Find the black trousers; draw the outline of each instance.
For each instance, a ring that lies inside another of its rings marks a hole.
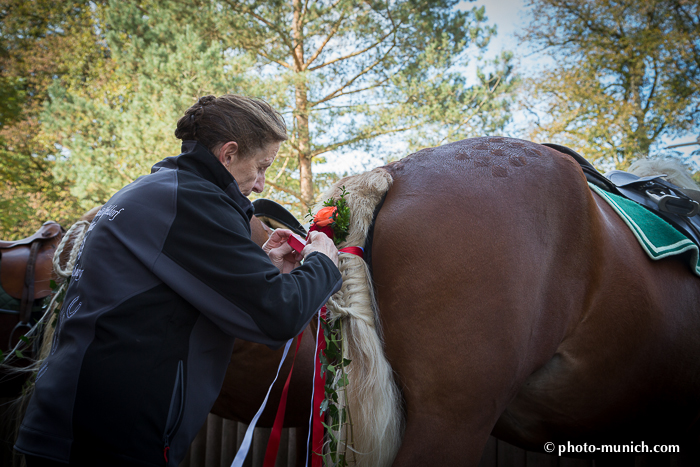
[[[70,465],[70,464],[55,461],[40,457],[28,455],[24,455],[27,467],[66,467]]]

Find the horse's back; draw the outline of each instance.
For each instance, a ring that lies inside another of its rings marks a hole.
[[[547,147],[509,138],[477,138],[422,151],[387,167],[395,180],[377,217],[374,233],[372,263],[387,353],[403,387],[408,421],[406,437],[416,448],[401,451],[396,465],[407,464],[428,446],[452,453],[450,446],[464,443],[466,432],[470,439],[460,454],[477,456],[497,419],[503,436],[521,444],[535,443],[563,423],[580,427],[574,417],[595,423],[617,415],[608,413],[629,383],[639,385],[638,350],[653,351],[663,342],[647,345],[641,342],[655,326],[667,325],[668,312],[666,288],[652,284],[669,279],[685,290],[686,298],[675,298],[677,306],[698,299],[696,279],[672,264],[657,272],[621,222],[595,200],[577,163],[572,158]],[[614,344],[607,356],[618,373],[610,374],[589,367],[604,362],[611,338]],[[635,314],[640,307],[626,302],[628,293],[647,302],[640,324]],[[625,379],[619,373],[622,358],[631,359],[633,368]],[[594,404],[601,391],[614,393],[601,404]],[[586,415],[606,404],[593,418]],[[626,278],[621,283],[610,274]]]

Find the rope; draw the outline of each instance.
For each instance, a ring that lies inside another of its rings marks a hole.
[[[60,277],[66,279],[72,275],[73,270],[79,250],[76,246],[81,244],[87,232],[87,228],[91,223],[87,221],[78,221],[72,225],[63,237],[53,256],[53,267],[56,274]],[[79,228],[81,229],[76,235],[65,269],[62,268],[60,262],[60,258],[64,248],[72,233]]]

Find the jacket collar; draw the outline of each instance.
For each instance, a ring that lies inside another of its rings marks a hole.
[[[242,194],[235,179],[206,147],[197,141],[188,140],[182,142],[182,153],[178,156],[166,158],[152,166],[151,174],[161,169],[183,170],[194,173],[219,187],[241,208],[250,220],[254,211],[251,201]]]

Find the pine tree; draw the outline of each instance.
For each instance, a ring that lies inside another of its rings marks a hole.
[[[55,172],[59,180],[74,180],[71,191],[85,207],[104,202],[120,188],[142,175],[148,174],[152,165],[165,157],[176,155],[181,147],[173,134],[176,121],[198,96],[211,93],[220,94],[227,92],[238,80],[236,62],[227,59],[219,43],[205,37],[201,30],[195,30],[196,14],[178,2],[148,2],[112,2],[102,10],[103,38],[111,56],[100,77],[77,85],[66,86],[63,81],[56,81],[50,90],[50,102],[43,113],[45,129],[55,137],[61,151],[55,154],[60,160]]]
[[[110,57],[99,78],[68,86],[58,79],[51,88],[51,99],[43,115],[46,131],[56,137],[58,163],[55,172],[61,180],[75,180],[70,191],[86,205],[104,201],[124,184],[147,172],[152,164],[166,156],[177,154],[180,146],[172,134],[178,117],[202,95],[235,92],[265,99],[287,117],[291,135],[268,174],[266,196],[278,199],[301,216],[314,201],[315,185],[331,182],[334,174],[312,174],[311,164],[330,152],[361,148],[386,155],[387,136],[400,135],[411,149],[495,131],[503,127],[509,117],[508,106],[513,82],[509,55],[489,67],[490,72],[480,70],[477,84],[469,85],[462,72],[472,47],[484,49],[495,29],[485,25],[484,10],[458,11],[454,0],[370,2],[334,1],[251,1],[197,2],[134,0],[98,5],[99,28]]]
[[[485,26],[484,8],[461,11],[456,9],[457,0],[410,0],[357,2],[349,0],[315,1],[290,0],[286,1],[225,0],[226,9],[219,14],[216,30],[219,38],[234,50],[245,52],[252,56],[265,80],[265,95],[277,94],[279,104],[293,119],[291,139],[281,160],[291,167],[298,166],[298,172],[287,171],[286,191],[303,211],[315,201],[312,163],[331,151],[344,151],[360,148],[377,153],[387,153],[388,135],[398,135],[410,143],[409,150],[500,130],[508,120],[508,94],[513,84],[509,54],[505,54],[488,73],[480,70],[477,85],[469,85],[461,73],[474,49],[483,51],[496,28]]]

